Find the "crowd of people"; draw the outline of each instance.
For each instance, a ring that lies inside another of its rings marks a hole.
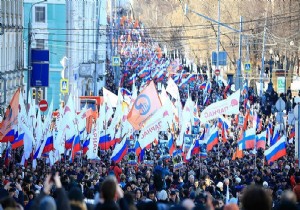
[[[89,160],[83,155],[77,156],[71,164],[67,155],[62,155],[61,160],[50,166],[46,157],[37,160],[36,168],[30,161],[20,164],[22,157],[22,148],[15,150],[10,158],[1,158],[0,181],[0,209],[51,210],[59,209],[68,210],[84,210],[88,209],[103,210],[200,210],[215,210],[219,209],[230,210],[242,210],[300,209],[300,173],[298,164],[295,160],[295,140],[293,136],[287,144],[287,155],[271,164],[266,163],[263,149],[244,151],[242,156],[238,158],[232,158],[237,151],[237,143],[243,122],[236,121],[236,116],[229,116],[231,123],[226,141],[220,136],[219,144],[203,156],[197,154],[177,168],[170,157],[164,157],[165,153],[160,144],[160,140],[164,140],[168,133],[162,133],[158,142],[155,142],[146,148],[144,161],[132,163],[128,154],[119,163],[109,160],[114,148],[99,151],[99,161]],[[153,57],[153,52],[157,53],[158,49],[151,44],[151,40],[142,29],[142,24],[123,18],[120,25],[124,29],[120,35],[120,48],[123,63],[121,85],[129,89],[132,85],[130,81],[134,74],[141,75],[137,70],[138,66],[149,65],[149,76],[135,77],[135,83],[138,89],[149,80],[158,80],[162,85],[167,86],[167,71],[162,78],[156,69],[157,65],[166,70],[168,59],[161,57]],[[199,113],[210,104],[224,99],[234,91],[230,82],[219,81],[215,77],[209,78],[204,74],[198,74],[188,85],[184,84],[186,69],[177,66],[180,77],[178,82],[180,97],[183,107],[190,94],[192,101],[196,101]],[[262,124],[257,130],[257,134],[271,125],[275,128],[276,122],[274,113],[265,114],[263,108],[269,98],[259,98],[253,89],[247,87],[247,92],[242,97],[240,116],[245,116],[248,103],[257,113]],[[116,93],[117,89],[114,83],[114,74],[111,67],[107,66],[107,88]],[[280,95],[289,105],[288,109],[292,109],[296,104],[291,104],[292,94],[288,93]],[[292,128],[287,122],[280,135],[290,136]],[[199,87],[205,82],[211,84],[210,91]],[[179,131],[175,131],[174,140],[178,137]],[[254,125],[249,122],[248,127]]]

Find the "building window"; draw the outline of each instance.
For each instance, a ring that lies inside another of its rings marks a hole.
[[[46,18],[45,11],[45,7],[43,6],[36,6],[35,9],[35,22],[45,23],[45,16]]]
[[[45,49],[45,40],[43,39],[36,39],[36,48],[41,49]]]

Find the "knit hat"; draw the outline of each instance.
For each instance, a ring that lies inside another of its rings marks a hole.
[[[166,191],[164,190],[162,190],[158,192],[157,195],[157,200],[162,201],[163,201],[167,200],[168,196]]]
[[[223,183],[222,182],[218,182],[216,186],[219,188],[223,188]]]
[[[55,210],[57,209],[55,201],[53,197],[49,196],[45,196],[45,197],[41,199],[39,206],[39,210]]]

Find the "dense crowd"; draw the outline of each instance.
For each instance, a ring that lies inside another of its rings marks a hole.
[[[164,157],[168,152],[168,148],[162,148],[159,142],[165,140],[169,133],[161,133],[160,138],[146,149],[143,161],[130,162],[129,154],[118,163],[110,160],[113,148],[99,151],[99,161],[88,160],[84,155],[77,156],[71,164],[66,154],[62,155],[61,160],[50,167],[47,156],[37,160],[36,169],[30,161],[20,164],[22,157],[22,149],[14,150],[11,158],[1,158],[0,183],[0,209],[51,210],[59,209],[68,210],[84,210],[88,209],[103,210],[213,210],[221,209],[228,210],[242,210],[300,209],[300,174],[299,167],[295,160],[295,140],[293,136],[287,145],[287,155],[272,164],[267,163],[262,149],[244,151],[242,157],[232,158],[237,150],[237,143],[241,128],[244,123],[239,121],[235,116],[227,116],[231,123],[226,141],[222,141],[221,135],[219,144],[203,156],[196,154],[188,161],[183,161],[181,167],[175,167],[171,157]],[[121,20],[120,50],[122,55],[122,63],[127,63],[122,69],[121,85],[130,89],[132,85],[129,80],[134,74],[138,74],[136,68],[145,64],[149,65],[150,79],[158,80],[162,85],[167,86],[168,77],[153,77],[152,66],[147,63],[152,56],[153,48],[152,41],[143,29],[141,24],[125,18]],[[224,99],[234,91],[231,87],[231,82],[218,81],[215,77],[209,78],[205,75],[197,74],[196,79],[186,85],[178,81],[180,97],[183,107],[189,95],[196,102],[199,113],[210,104]],[[247,93],[241,97],[240,116],[245,116],[247,105],[257,112],[261,122],[261,127],[257,128],[257,134],[271,125],[275,128],[276,122],[273,108],[270,113],[263,111],[269,104],[273,105],[270,97],[259,98],[253,89],[247,87]],[[113,92],[117,93],[113,70],[108,64],[107,68],[106,87]],[[286,110],[291,110],[296,104],[290,91],[279,96],[287,102]],[[136,77],[135,85],[139,88],[149,79],[144,77]],[[289,136],[292,129],[287,122],[280,134]],[[157,63],[161,67],[169,61],[163,57],[152,62]],[[187,69],[183,68],[178,71],[181,76],[180,80],[184,80]],[[199,88],[202,83],[211,84],[210,90]],[[180,130],[175,130],[174,138],[175,142]],[[270,93],[276,100],[278,95],[274,91]],[[248,127],[253,126],[253,119],[249,119]],[[212,126],[218,122],[214,121],[207,125]]]
[[[20,165],[22,151],[16,149],[8,166],[1,169],[0,203],[3,209],[54,209],[146,209],[172,209],[177,208],[189,210],[196,209],[269,209],[273,208],[280,209],[297,209],[300,198],[300,171],[294,157],[294,138],[287,146],[287,155],[270,165],[266,163],[262,149],[244,151],[243,158],[233,160],[232,156],[236,150],[240,126],[233,116],[227,142],[221,142],[203,158],[198,155],[193,156],[191,160],[178,169],[174,167],[173,162],[168,159],[162,159],[163,153],[159,144],[152,144],[150,148],[146,149],[145,161],[134,164],[130,163],[127,155],[118,165],[109,159],[113,150],[100,151],[100,161],[87,160],[84,156],[77,157],[73,163],[69,163],[69,158],[62,155],[62,161],[56,163],[53,167],[48,166],[47,158],[38,160],[37,167],[33,168],[31,162],[26,162],[24,166]],[[222,99],[225,85],[220,86],[212,80],[211,103]],[[262,128],[266,128],[270,122],[275,125],[275,115],[266,116],[259,110],[262,121]],[[254,91],[250,90],[249,93],[252,97],[251,106],[259,108]],[[196,98],[201,95],[201,90],[192,90],[191,94]],[[1,164],[6,165],[2,157]],[[285,131],[290,132],[289,125]],[[160,135],[162,139],[167,135]],[[245,113],[242,108],[240,113]]]

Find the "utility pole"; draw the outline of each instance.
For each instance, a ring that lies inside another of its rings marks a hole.
[[[111,1],[110,10],[110,36],[109,40],[110,52],[110,69],[112,65],[112,61],[113,63],[112,59],[114,54],[113,45],[114,29],[113,27],[114,21],[113,13],[114,3],[115,0],[111,0],[110,3]]]
[[[96,41],[95,56],[94,60],[95,64],[94,75],[94,92],[93,90],[94,94],[92,95],[96,96],[98,95],[97,90],[97,79],[98,65],[99,67],[98,62],[98,55],[99,39],[99,27],[100,23],[99,18],[100,15],[99,12],[100,14],[99,10],[100,12],[99,0],[97,0],[96,3],[96,20],[97,18],[96,23]]]
[[[26,102],[29,103],[29,95],[30,87],[31,77],[31,73],[30,73],[32,68],[31,63],[31,47],[32,41],[31,43],[32,35],[32,26],[31,19],[33,6],[34,6],[41,3],[45,2],[48,0],[44,0],[32,4],[30,8],[29,14],[28,29],[28,48],[27,46],[28,54],[28,62],[27,67],[28,65],[27,74],[27,81]]]
[[[260,74],[260,97],[262,97],[263,89],[263,76],[264,66],[264,62],[265,58],[264,60],[265,44],[266,31],[267,19],[267,13],[266,15],[265,24],[264,28],[263,41],[262,58],[262,62]]]
[[[242,76],[241,72],[242,58],[242,29],[243,31],[242,25],[243,19],[241,15],[240,18],[240,23],[239,40],[239,59],[237,71],[236,85],[235,86],[236,90],[238,90],[242,87],[241,82]]]
[[[219,50],[220,46],[220,0],[218,0],[218,24],[217,39],[217,56],[216,69],[219,69],[219,54],[220,48]]]
[[[237,33],[239,33],[239,60],[236,76],[236,88],[237,90],[240,89],[241,71],[242,50],[242,22],[243,20],[241,16],[240,19],[240,29],[238,30],[234,28],[230,27],[230,26],[215,20],[202,14],[195,11],[189,9],[187,4],[185,4],[184,13],[186,16],[188,11],[189,11],[205,19],[214,23],[218,24],[218,26],[222,26],[231,30]],[[217,62],[218,64],[218,61]]]

